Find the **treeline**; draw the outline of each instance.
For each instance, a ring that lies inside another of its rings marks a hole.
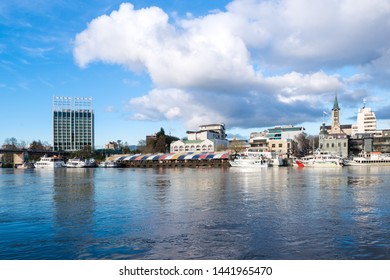
[[[155,135],[148,137],[146,141],[141,140],[138,147],[139,151],[143,153],[165,153],[170,152],[170,144],[175,141],[179,140],[179,138],[174,136],[168,135],[166,135],[164,130],[162,127],[159,132],[155,133]]]
[[[22,149],[41,150],[48,150],[46,151],[52,150],[52,148],[47,142],[43,142],[40,140],[33,140],[30,144],[25,141],[19,141],[15,138],[16,137],[6,138],[2,146],[3,149]]]

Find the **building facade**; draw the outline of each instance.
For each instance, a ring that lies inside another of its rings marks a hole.
[[[227,149],[229,142],[226,138],[226,132],[224,124],[209,124],[199,126],[199,130],[195,131],[187,131],[187,140],[180,140],[172,142],[170,146],[170,152],[214,152],[218,150]]]
[[[352,127],[352,135],[370,133],[375,134],[377,129],[377,125],[376,116],[374,112],[372,112],[371,108],[370,108],[363,106],[363,108],[359,109],[357,116],[357,124]]]
[[[345,132],[343,127],[340,123],[340,108],[338,102],[337,96],[336,95],[334,102],[331,119],[332,117],[332,124],[330,128],[326,126],[324,122],[322,126],[319,137],[320,150],[332,153],[338,155],[342,157],[348,157],[348,145],[349,135]],[[352,126],[346,126],[347,128]]]
[[[53,151],[76,151],[81,150],[86,147],[94,148],[94,114],[92,106],[92,98],[53,97],[53,104],[52,108],[53,112]]]
[[[270,139],[271,140],[282,140],[289,139],[294,140],[296,136],[300,134],[305,133],[305,128],[303,127],[296,127],[291,125],[287,125],[285,126],[276,126],[273,128],[268,129],[267,133],[266,134],[266,138]]]

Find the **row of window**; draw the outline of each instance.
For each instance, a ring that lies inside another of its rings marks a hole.
[[[335,143],[331,143],[331,145],[328,143],[326,143],[326,148],[330,148],[328,147],[334,148],[335,147]],[[343,144],[344,149],[345,148],[347,147],[347,143],[345,141]],[[340,149],[342,145],[340,144],[342,143],[336,143],[339,145],[337,145]]]
[[[173,149],[174,152],[187,152],[194,151],[192,152],[198,151],[198,152],[202,151],[203,152],[212,151],[214,150],[213,145],[195,145],[197,146],[193,145],[190,146],[188,145],[184,146],[174,146]]]

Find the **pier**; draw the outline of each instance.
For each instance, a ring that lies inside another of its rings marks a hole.
[[[108,159],[117,162],[123,167],[150,168],[155,168],[162,167],[166,168],[175,167],[190,167],[194,168],[203,167],[229,167],[229,160],[230,156],[229,153],[224,152],[222,153],[199,153],[177,154],[165,154],[143,155],[120,155],[111,157]]]

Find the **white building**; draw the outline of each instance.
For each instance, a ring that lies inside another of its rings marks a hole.
[[[213,152],[219,149],[223,149],[227,148],[229,143],[226,138],[225,125],[223,124],[211,124],[207,125],[203,125],[199,126],[199,130],[195,131],[187,131],[187,136],[188,140],[179,140],[171,143],[170,148],[170,152]]]
[[[375,134],[377,127],[376,117],[374,112],[372,112],[370,108],[363,106],[363,108],[359,109],[357,117],[357,124],[352,126],[352,135],[360,134],[365,133],[370,133]]]

